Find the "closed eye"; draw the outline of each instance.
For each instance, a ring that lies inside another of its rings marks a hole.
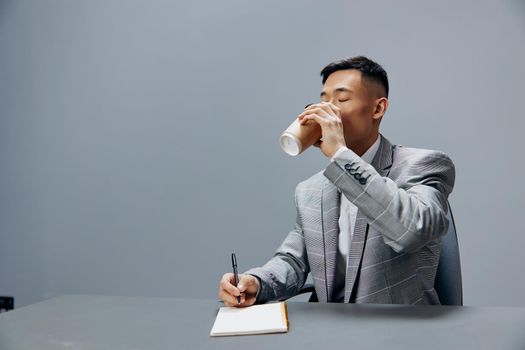
[[[338,100],[338,102],[345,102],[351,100],[349,99],[346,99],[342,100]]]

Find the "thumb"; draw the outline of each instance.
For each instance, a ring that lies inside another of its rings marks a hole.
[[[241,293],[246,291],[246,289],[252,285],[254,277],[250,275],[246,275],[242,274],[244,275],[240,275],[239,282],[237,287]]]

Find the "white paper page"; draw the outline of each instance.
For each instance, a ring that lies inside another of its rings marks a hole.
[[[286,316],[284,313],[285,308],[282,302],[268,304],[256,305],[245,308],[225,307],[221,307],[219,311],[210,334],[212,336],[228,335],[257,334],[283,332],[287,332],[287,325]]]

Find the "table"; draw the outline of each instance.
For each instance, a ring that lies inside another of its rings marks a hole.
[[[525,308],[491,307],[419,306],[344,304],[323,304],[288,301],[290,333],[284,334],[211,338],[209,334],[218,309],[222,305],[216,300],[73,295],[65,295],[0,314],[0,350],[93,349],[131,350],[146,349],[250,349],[389,349],[477,349],[525,349]]]

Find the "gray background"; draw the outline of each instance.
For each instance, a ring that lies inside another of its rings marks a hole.
[[[0,7],[0,294],[15,295],[18,306],[66,293],[216,298],[219,276],[230,269],[229,254],[237,251],[241,271],[265,262],[294,224],[293,194],[296,183],[327,166],[328,160],[314,149],[295,159],[284,154],[277,144],[279,134],[309,101],[317,101],[321,86],[318,73],[325,64],[343,56],[366,54],[385,66],[391,81],[390,107],[381,130],[394,144],[443,150],[456,162],[457,184],[450,199],[458,221],[466,305],[524,305],[525,282],[521,256],[525,240],[522,218],[525,201],[522,110],[525,72],[525,4],[521,1],[241,1],[1,1]]]

